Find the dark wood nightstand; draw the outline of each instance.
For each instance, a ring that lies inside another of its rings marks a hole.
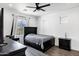
[[[67,38],[59,38],[59,48],[66,49],[64,50],[69,50],[70,52],[71,48],[71,39]]]

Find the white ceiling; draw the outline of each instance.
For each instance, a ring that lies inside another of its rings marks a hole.
[[[54,13],[62,11],[68,9],[72,8],[79,7],[79,3],[49,3],[52,5],[47,7],[42,8],[46,10],[45,12],[41,11],[39,11],[33,12],[34,9],[32,8],[28,8],[25,6],[35,6],[35,4],[33,3],[11,3],[13,4],[7,3],[0,3],[0,7],[3,8],[7,8],[13,11],[14,11],[26,14],[32,15],[39,16],[49,13]],[[40,3],[40,5],[43,5],[48,3]],[[26,9],[26,11],[23,10]],[[9,5],[10,5],[10,6],[9,7]]]

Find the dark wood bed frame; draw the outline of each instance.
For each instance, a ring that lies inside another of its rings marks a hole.
[[[25,27],[24,30],[24,44],[27,45],[28,45],[34,48],[43,52],[47,51],[48,49],[55,45],[55,38],[54,37],[48,41],[47,41],[43,43],[44,47],[44,49],[41,49],[41,46],[34,43],[29,42],[25,40],[25,36],[32,33],[35,34],[37,34],[37,27]]]

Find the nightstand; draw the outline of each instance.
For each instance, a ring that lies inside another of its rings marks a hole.
[[[70,52],[71,48],[71,39],[69,38],[59,38],[59,48],[67,50],[69,50]]]

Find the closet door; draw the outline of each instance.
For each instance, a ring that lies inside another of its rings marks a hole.
[[[3,8],[0,8],[0,44],[3,43]]]

